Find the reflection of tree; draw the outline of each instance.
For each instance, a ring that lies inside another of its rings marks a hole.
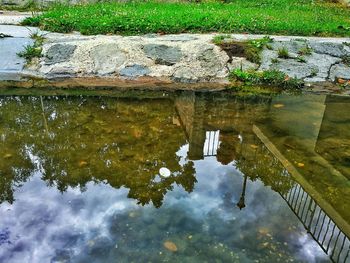
[[[142,204],[146,204],[152,201],[156,206],[160,206],[163,198],[167,191],[171,190],[173,183],[181,185],[188,191],[192,191],[195,182],[194,171],[192,162],[181,166],[175,153],[185,141],[182,131],[172,124],[172,117],[174,113],[172,102],[165,100],[136,100],[103,98],[93,99],[77,97],[61,98],[43,98],[47,127],[43,119],[42,108],[39,98],[24,97],[16,98],[7,97],[1,99],[0,118],[1,139],[1,149],[6,149],[13,154],[3,157],[10,158],[11,163],[3,159],[0,164],[0,174],[10,174],[0,178],[1,193],[9,197],[0,199],[12,201],[12,185],[25,181],[37,168],[42,174],[42,179],[52,186],[56,186],[60,191],[64,191],[69,187],[79,187],[83,190],[88,182],[102,182],[107,183],[116,188],[125,187],[130,189],[128,196],[136,199]],[[171,170],[174,175],[155,184],[154,179],[161,167],[166,167]]]
[[[252,180],[261,180],[266,186],[270,186],[275,191],[285,195],[293,186],[293,182],[278,159],[273,156],[261,143],[256,144],[256,137],[252,134],[246,133],[242,135],[243,137],[243,141],[238,140],[236,133],[231,133],[231,137],[227,134],[221,136],[220,138],[221,142],[217,158],[220,161],[225,165],[235,160],[235,165],[243,174],[248,176]]]
[[[34,165],[31,161],[26,148],[27,144],[22,139],[26,138],[25,128],[31,121],[35,121],[35,116],[30,116],[29,107],[24,106],[18,98],[0,98],[0,150],[0,203],[7,201],[11,204],[14,200],[13,193],[14,187],[19,186],[27,180],[34,173]],[[20,114],[21,118],[18,118]]]

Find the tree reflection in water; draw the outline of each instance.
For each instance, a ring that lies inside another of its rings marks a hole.
[[[136,100],[105,98],[62,97],[44,97],[44,107],[45,115],[43,115],[41,102],[39,97],[1,97],[0,121],[1,144],[0,181],[1,201],[13,202],[13,190],[31,177],[36,172],[40,172],[49,186],[56,186],[62,193],[69,187],[79,187],[83,192],[87,182],[106,183],[116,188],[125,187],[129,189],[129,197],[137,200],[142,205],[152,202],[156,207],[161,206],[165,193],[172,189],[174,183],[183,186],[186,191],[191,192],[196,181],[192,162],[188,162],[183,165],[179,165],[179,158],[176,154],[177,150],[186,142],[182,131],[172,123],[172,118],[175,113],[170,100]],[[155,180],[160,167],[166,167],[172,171],[172,177]]]

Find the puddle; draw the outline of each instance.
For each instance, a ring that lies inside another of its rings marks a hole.
[[[121,93],[98,96],[87,92],[85,96],[70,95],[0,96],[0,262],[332,262],[350,262],[350,201],[350,98],[328,95],[237,97],[229,93],[196,93],[192,92],[170,93]]]

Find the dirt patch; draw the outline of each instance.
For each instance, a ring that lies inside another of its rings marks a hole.
[[[243,42],[224,42],[217,45],[222,49],[222,50],[226,52],[226,53],[229,57],[229,61],[227,62],[231,63],[233,57],[246,57],[246,54],[247,44]]]

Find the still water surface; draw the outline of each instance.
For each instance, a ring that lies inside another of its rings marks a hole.
[[[350,98],[325,95],[311,95],[295,96],[287,95],[238,97],[229,93],[154,93],[144,94],[119,92],[103,96],[68,96],[64,95],[34,96],[0,96],[0,262],[262,262],[350,262],[349,224],[350,220]],[[171,171],[170,177],[160,177],[159,170],[163,166]]]

